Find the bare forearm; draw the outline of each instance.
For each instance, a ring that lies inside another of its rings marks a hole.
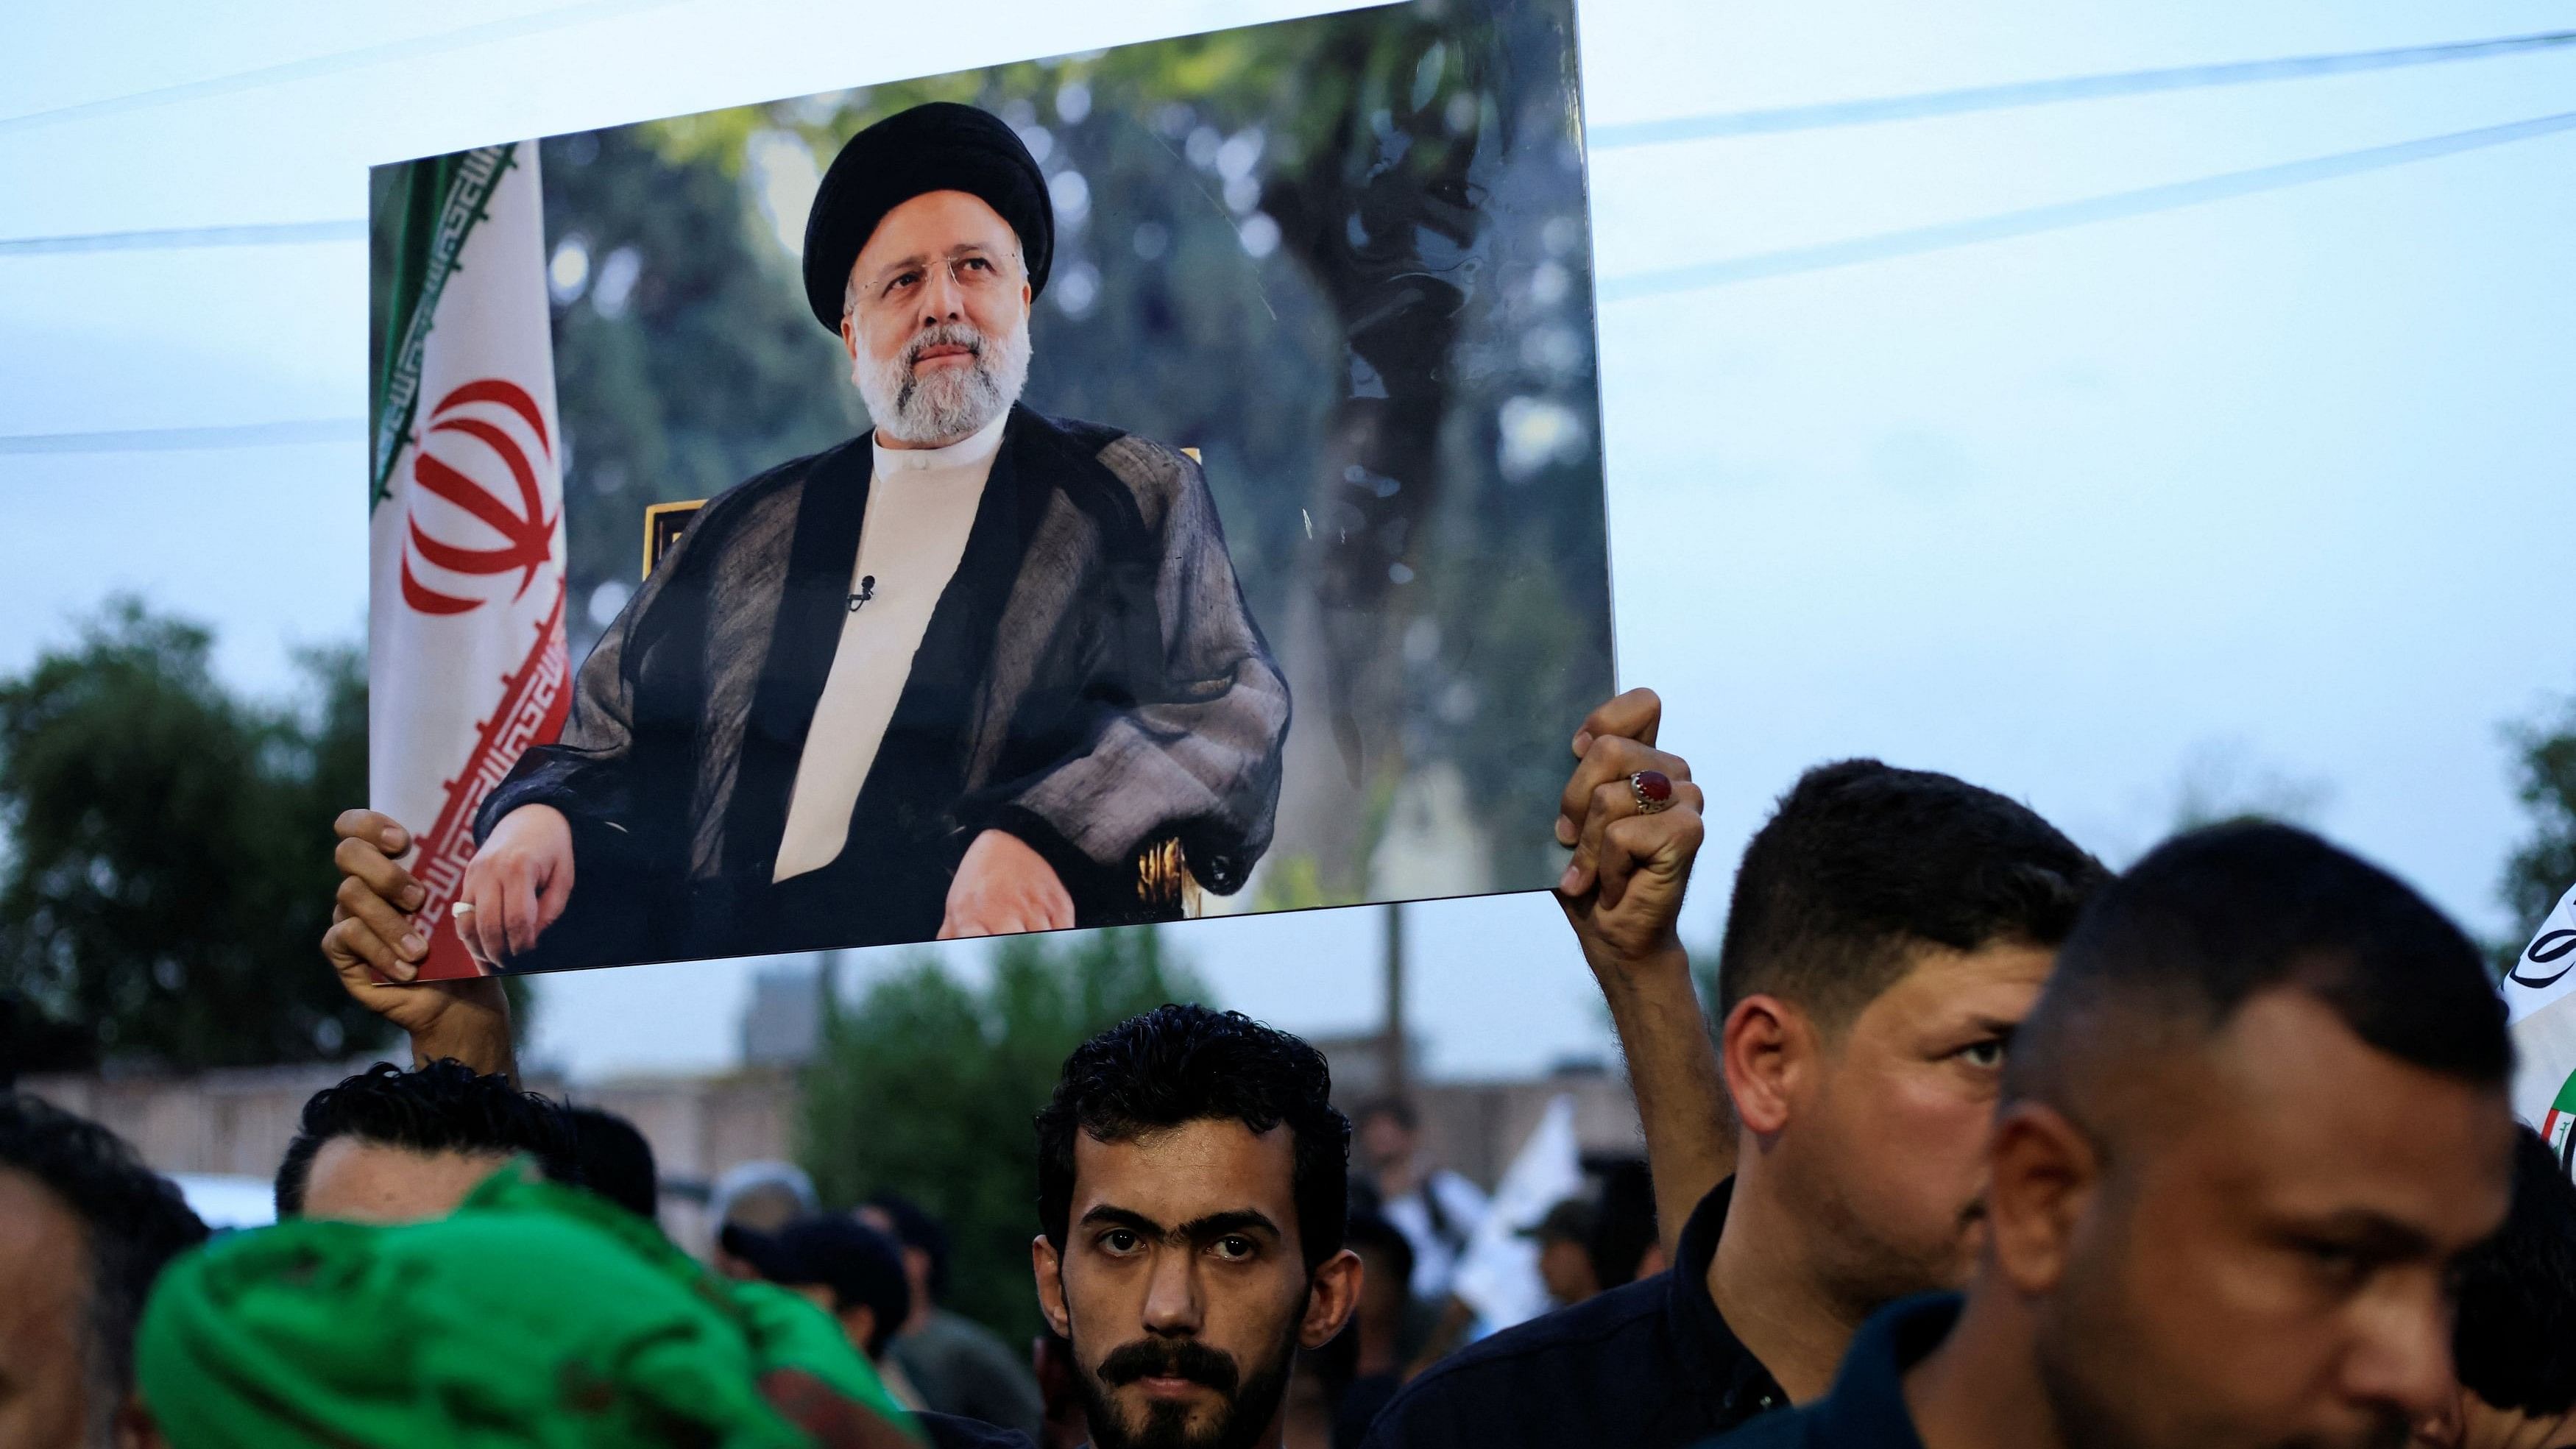
[[[1677,942],[1639,962],[1593,963],[1621,1042],[1646,1139],[1662,1245],[1668,1260],[1674,1256],[1681,1229],[1700,1200],[1734,1169],[1736,1140],[1717,1055],[1692,984],[1688,955]]]
[[[442,1059],[454,1059],[480,1074],[498,1074],[516,1081],[516,1063],[507,998],[498,979],[488,978],[464,986],[469,998],[450,1005],[436,1020],[411,1035],[414,1068]],[[438,985],[413,989],[436,990]]]

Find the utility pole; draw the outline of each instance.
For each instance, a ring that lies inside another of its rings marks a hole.
[[[1405,962],[1404,905],[1392,904],[1385,908],[1384,1022],[1382,1043],[1382,1094],[1402,1100],[1409,1096],[1407,1033],[1404,1006],[1405,984]]]

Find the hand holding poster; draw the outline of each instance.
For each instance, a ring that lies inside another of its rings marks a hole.
[[[1564,723],[1613,689],[1584,176],[1571,7],[1559,0],[1386,6],[544,140],[542,295],[521,289],[517,324],[550,330],[564,427],[521,445],[563,471],[562,501],[447,520],[433,548],[378,554],[378,609],[402,607],[404,574],[449,600],[555,595],[576,667],[559,739],[494,728],[504,772],[466,816],[476,851],[456,886],[482,953],[513,970],[744,954],[1542,887],[1562,868],[1546,834]],[[386,701],[434,698],[456,674],[417,647],[388,647],[373,662]],[[558,568],[467,591],[459,561],[521,557],[541,527],[561,530]],[[437,813],[425,793],[377,803],[419,830]],[[378,175],[380,264],[390,215],[388,167]]]

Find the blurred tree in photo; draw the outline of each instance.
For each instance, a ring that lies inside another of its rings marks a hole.
[[[954,1249],[946,1305],[1024,1343],[1040,1327],[1029,1272],[1029,1244],[1037,1229],[1033,1119],[1052,1092],[1065,1058],[1082,1041],[1115,1023],[1166,1002],[1204,1000],[1204,991],[1185,965],[1165,957],[1160,939],[1150,927],[1069,936],[1016,936],[997,945],[990,984],[979,990],[960,985],[932,960],[919,961],[872,985],[855,1007],[832,1009],[804,1083],[801,1158],[828,1206],[848,1207],[873,1192],[891,1190],[912,1198],[947,1225]]]
[[[2510,728],[2507,733],[2515,753],[2516,792],[2529,813],[2533,830],[2508,856],[2500,891],[2515,924],[2511,939],[2499,943],[2500,958],[2508,969],[2558,900],[2576,883],[2576,699],[2571,699],[2550,719]]]
[[[85,625],[74,648],[46,652],[23,674],[0,682],[0,813],[10,840],[0,885],[0,1017],[17,1039],[0,1047],[22,1069],[71,1069],[119,1062],[181,1069],[335,1059],[384,1040],[381,1022],[346,997],[316,954],[338,881],[329,824],[338,811],[366,798],[366,698],[362,659],[353,647],[311,651],[300,660],[308,682],[302,698],[281,705],[238,698],[211,675],[209,632],[122,597]]]
[[[566,615],[577,662],[641,581],[642,508],[651,503],[709,498],[781,462],[833,446],[866,425],[836,344],[816,326],[787,270],[744,229],[738,178],[721,165],[674,160],[632,128],[558,138],[541,149],[559,410],[565,430],[565,518],[575,591]]]

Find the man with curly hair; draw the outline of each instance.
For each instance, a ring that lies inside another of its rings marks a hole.
[[[1283,1433],[1283,1401],[1297,1351],[1319,1349],[1341,1331],[1358,1301],[1360,1261],[1346,1246],[1349,1122],[1332,1104],[1325,1058],[1305,1042],[1231,1012],[1168,1004],[1107,1030],[1075,1050],[1037,1124],[1040,1233],[1031,1246],[1040,1306],[1050,1326],[1069,1341],[1094,1449],[1278,1449]]]
[[[304,1216],[387,1223],[442,1217],[512,1156],[530,1154],[548,1179],[583,1186],[574,1124],[563,1108],[537,1094],[520,1091],[502,1074],[483,1074],[449,1059],[405,1071],[383,1062],[311,1097],[276,1175],[275,1196],[279,1218]]]

